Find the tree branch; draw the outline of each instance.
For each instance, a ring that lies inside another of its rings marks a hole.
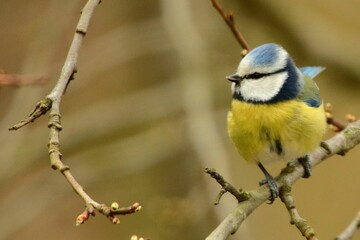
[[[289,186],[284,185],[280,190],[280,198],[286,207],[289,213],[290,217],[290,223],[295,225],[306,239],[309,240],[318,240],[315,236],[315,230],[308,224],[307,220],[303,219],[299,214],[296,208],[295,202],[292,195],[291,194],[291,187]]]
[[[324,108],[325,110],[326,119],[327,123],[331,129],[335,132],[339,132],[343,130],[346,126],[346,125],[340,122],[336,119],[333,116],[333,108],[331,103],[326,103]],[[347,122],[350,123],[354,122],[357,120],[355,116],[351,114],[347,114],[346,117]]]
[[[8,130],[16,130],[35,120],[37,118],[50,111],[49,121],[48,126],[50,130],[48,148],[48,150],[51,166],[55,170],[59,170],[63,175],[74,190],[83,200],[85,203],[86,207],[85,211],[78,216],[76,221],[76,225],[80,225],[88,219],[90,215],[94,215],[94,209],[106,216],[114,223],[119,223],[120,221],[115,215],[123,215],[133,213],[141,209],[140,203],[135,203],[127,208],[120,208],[117,203],[114,202],[110,207],[95,201],[84,191],[82,187],[77,181],[70,171],[70,168],[62,162],[62,155],[60,151],[60,132],[62,129],[61,123],[60,104],[63,96],[70,81],[74,79],[74,74],[77,72],[76,67],[79,51],[82,45],[83,40],[87,32],[88,26],[93,13],[100,0],[89,0],[86,4],[81,12],[81,16],[77,25],[73,40],[69,50],[59,78],[56,84],[50,93],[42,100],[37,104],[28,117],[12,127]]]
[[[235,20],[233,14],[234,13],[225,13],[225,12],[220,4],[217,0],[211,0],[212,3],[214,7],[219,13],[222,17],[232,32],[238,42],[242,47],[244,51],[242,53],[243,57],[244,56],[250,51],[250,47],[245,39],[241,33],[241,32],[238,31],[236,26],[235,24]]]
[[[270,190],[266,184],[248,192],[249,200],[240,203],[220,224],[207,238],[207,240],[218,240],[225,239],[231,234],[235,233],[245,219],[258,207],[265,202],[270,196]],[[344,153],[348,151],[360,143],[360,121],[356,121],[356,122],[349,124],[344,130],[333,137],[323,142],[323,144],[310,154],[311,164],[314,167],[335,154]],[[291,186],[303,176],[304,169],[298,162],[294,162],[287,165],[275,179],[279,188],[286,186]]]
[[[52,100],[48,98],[44,98],[36,104],[34,108],[29,114],[27,118],[22,120],[17,124],[16,124],[8,129],[11,131],[12,130],[17,130],[26,125],[34,121],[41,116],[47,113],[51,108],[52,104]]]
[[[244,192],[240,189],[241,190],[236,189],[233,185],[228,182],[218,173],[217,173],[215,169],[211,168],[205,168],[205,172],[207,173],[219,183],[222,187],[214,203],[216,205],[218,205],[222,196],[227,192],[231,193],[238,201],[239,202],[245,201],[249,199],[246,192]]]
[[[346,228],[343,232],[336,237],[335,240],[348,240],[352,238],[356,232],[360,227],[360,211],[359,211],[356,216]]]
[[[341,131],[346,127],[345,125],[341,123],[333,117],[333,113],[332,104],[330,103],[326,103],[324,108],[325,110],[326,119],[327,123],[331,129],[335,132],[337,132]]]

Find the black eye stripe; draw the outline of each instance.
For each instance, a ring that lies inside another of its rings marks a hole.
[[[269,73],[260,73],[256,72],[242,76],[244,77],[241,78],[246,79],[251,79],[256,80],[261,78],[264,77],[279,73],[284,72],[285,70],[285,68],[281,68],[283,69],[280,69],[276,71]]]
[[[246,75],[242,78],[247,79],[258,79],[268,75],[269,74],[264,74],[256,72],[254,72],[254,73]]]

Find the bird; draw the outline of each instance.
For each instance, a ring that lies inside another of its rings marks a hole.
[[[326,119],[322,99],[319,93],[319,88],[313,79],[326,68],[314,66],[298,68],[288,52],[280,45],[273,43],[266,43],[253,49],[241,60],[236,73],[226,77],[231,83],[232,102],[227,117],[227,125],[228,133],[239,154],[249,163],[256,163],[264,174],[266,178],[259,183],[262,185],[267,183],[270,189],[270,195],[269,202],[272,203],[279,195],[279,189],[275,180],[262,164],[283,160],[288,162],[297,161],[303,165],[304,169],[303,177],[308,178],[311,174],[311,167],[309,153],[319,146],[326,130]]]

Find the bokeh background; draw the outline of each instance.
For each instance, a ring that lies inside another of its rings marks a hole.
[[[124,207],[138,201],[144,207],[138,214],[121,217],[121,225],[112,225],[106,218],[99,214],[80,227],[75,227],[75,219],[84,209],[82,200],[75,194],[61,174],[50,169],[47,151],[48,130],[47,125],[48,116],[44,116],[20,130],[11,133],[6,129],[24,118],[38,101],[49,93],[58,77],[71,42],[80,11],[86,1],[35,0],[31,1],[2,0],[0,4],[0,69],[5,73],[18,76],[22,79],[38,79],[40,84],[25,86],[0,85],[0,239],[129,239],[133,234],[154,239],[204,239],[237,204],[231,196],[225,196],[219,206],[212,206],[220,186],[204,173],[204,167],[214,167],[236,186],[252,190],[263,177],[257,167],[243,163],[226,134],[226,116],[231,98],[230,85],[223,77],[235,71],[240,59],[241,48],[209,1],[165,0],[103,1],[95,11],[80,54],[76,79],[71,82],[61,105],[63,130],[61,134],[61,148],[63,159],[86,190],[95,200],[109,204],[115,200]],[[334,115],[343,121],[345,114],[350,113],[360,116],[360,67],[360,32],[359,1],[311,0],[236,1],[222,0],[222,6],[235,14],[237,25],[252,47],[268,42],[280,43],[289,51],[299,66],[310,65],[326,66],[327,70],[317,78],[323,98],[334,105]],[[292,190],[300,213],[316,229],[319,239],[331,239],[341,232],[359,210],[360,194],[358,186],[360,179],[359,147],[348,153],[345,157],[334,157],[315,169],[311,178],[297,182]],[[231,239],[303,239],[297,229],[290,225],[288,213],[279,200],[272,205],[263,205],[252,214]],[[269,164],[268,169],[275,176],[286,163]],[[329,131],[327,137],[334,135]]]

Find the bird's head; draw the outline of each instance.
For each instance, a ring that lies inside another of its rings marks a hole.
[[[295,98],[299,92],[301,85],[300,73],[288,53],[280,45],[269,43],[260,46],[252,50],[244,57],[240,63],[236,73],[227,77],[229,81],[233,82],[232,87],[233,97],[238,100],[255,103],[274,103]]]

